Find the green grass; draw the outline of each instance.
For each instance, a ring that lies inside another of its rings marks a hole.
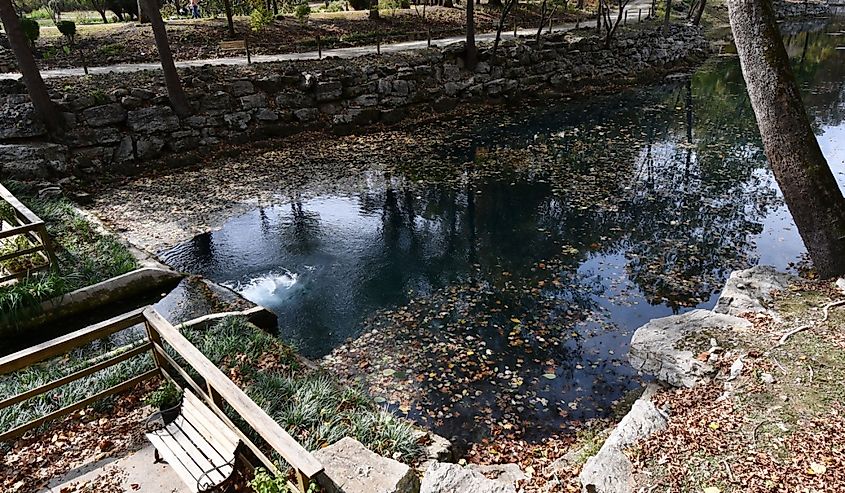
[[[300,364],[291,348],[241,318],[229,317],[205,330],[187,329],[182,332],[204,354],[227,373],[241,376],[239,384],[252,399],[307,449],[315,450],[335,442],[346,436],[351,436],[375,452],[387,456],[397,454],[408,462],[420,456],[421,450],[414,437],[413,429],[408,422],[398,418],[376,404],[362,388],[343,384],[323,371],[311,370]]]
[[[137,262],[129,250],[115,238],[100,233],[83,217],[77,212],[69,201],[63,198],[39,199],[15,189],[18,198],[46,223],[58,260],[59,271],[35,272],[9,286],[0,287],[0,312],[14,314],[26,307],[34,305],[46,299],[78,289],[130,271],[138,267]]]
[[[16,427],[72,404],[125,381],[153,368],[153,362],[149,353],[143,353],[130,359],[63,386],[0,411],[0,433],[8,431]],[[45,384],[107,359],[131,348],[140,337],[140,332],[130,329],[104,340],[96,342],[74,350],[67,355],[55,358],[0,377],[0,400],[13,396]]]

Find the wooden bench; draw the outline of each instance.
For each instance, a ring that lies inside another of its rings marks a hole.
[[[160,418],[160,413],[156,413],[147,424],[146,436],[156,449],[156,461],[163,461],[169,464],[183,482],[196,492],[206,492],[219,487],[231,479],[235,471],[235,454],[240,442],[237,434],[224,423],[220,418],[189,390],[185,389],[183,399],[178,415],[171,423],[164,425]]]
[[[246,38],[242,40],[222,41],[219,44],[218,51],[222,52],[241,51],[245,51],[248,63],[251,64],[251,56],[248,42]]]

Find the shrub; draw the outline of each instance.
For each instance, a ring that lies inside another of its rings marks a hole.
[[[163,384],[157,389],[144,398],[144,403],[151,406],[166,409],[172,408],[178,404],[182,396],[181,390],[170,382],[168,382]]]
[[[76,33],[76,24],[74,21],[66,20],[62,20],[57,23],[56,26],[61,34],[68,40],[68,42],[72,43],[75,37]]]
[[[294,13],[295,17],[300,21],[305,21],[309,17],[311,13],[311,7],[307,4],[301,4],[296,6]]]
[[[174,18],[179,16],[179,12],[178,12],[176,7],[172,4],[169,3],[162,6],[160,10],[161,14],[164,19]]]
[[[264,7],[262,6],[252,10],[250,17],[250,26],[253,31],[258,32],[262,31],[273,22],[273,14]]]
[[[401,0],[379,0],[379,4],[378,6],[379,10],[389,10],[392,16],[396,13],[394,12],[401,7]]]
[[[344,11],[345,2],[341,0],[334,0],[321,10],[328,12],[337,12]]]
[[[37,21],[29,18],[22,18],[20,21],[22,29],[26,38],[31,46],[39,38],[40,34],[40,27]]]

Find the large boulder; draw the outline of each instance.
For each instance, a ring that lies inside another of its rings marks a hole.
[[[419,493],[419,480],[410,467],[397,461],[378,455],[353,438],[346,437],[331,445],[313,453],[315,458],[322,463],[326,475],[335,486],[327,488],[330,493]]]
[[[734,331],[750,329],[751,325],[749,321],[734,316],[716,313],[706,310],[693,310],[684,314],[654,319],[637,329],[632,338],[629,351],[629,361],[635,369],[654,376],[661,381],[677,387],[691,387],[708,378],[716,371],[706,358],[701,358],[702,353],[709,353],[714,347],[712,340],[718,342]]]
[[[774,291],[788,289],[789,285],[797,279],[795,276],[779,272],[774,267],[768,266],[756,266],[749,269],[732,272],[721,293],[713,312],[737,316],[747,312],[753,312],[774,314],[770,309],[771,295]]]
[[[666,429],[668,422],[667,417],[651,401],[649,391],[635,402],[631,409],[611,433],[597,454],[589,458],[584,465],[579,475],[579,479],[584,493],[630,493],[634,491],[633,465],[625,453],[625,449],[654,433]]]
[[[501,481],[487,478],[481,472],[452,463],[433,462],[426,470],[423,477],[420,493],[461,493],[465,492],[480,493],[517,493],[514,485],[506,481]]]

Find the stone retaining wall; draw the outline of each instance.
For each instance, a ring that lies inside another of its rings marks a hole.
[[[466,70],[462,59],[463,43],[383,57],[263,64],[246,67],[204,67],[184,70],[181,75],[195,113],[181,121],[171,109],[158,72],[148,72],[144,76],[112,75],[93,80],[97,89],[84,93],[71,81],[52,81],[53,93],[69,125],[64,139],[48,138],[44,128],[35,118],[22,85],[8,81],[0,83],[0,173],[9,176],[62,176],[80,171],[118,170],[164,156],[183,159],[202,149],[228,142],[244,142],[257,136],[290,133],[307,127],[332,128],[342,131],[377,122],[394,123],[416,108],[445,111],[467,101],[512,99],[548,91],[571,93],[597,86],[628,83],[633,79],[652,76],[686,68],[707,54],[708,45],[698,28],[674,25],[668,37],[655,30],[644,30],[625,34],[606,50],[599,38],[557,34],[546,37],[540,46],[532,41],[504,42],[493,61],[490,47],[482,46],[479,63],[473,72]],[[83,93],[68,92],[73,88]]]
[[[811,1],[786,1],[778,1],[774,2],[776,16],[780,19],[807,17],[817,17],[830,15],[831,9],[827,2],[815,0]]]

